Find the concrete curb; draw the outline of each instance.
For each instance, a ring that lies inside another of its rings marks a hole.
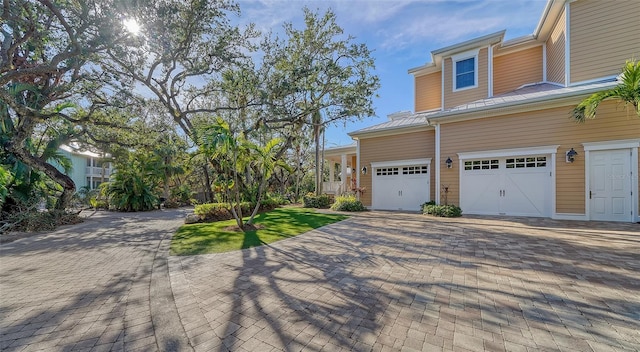
[[[157,344],[160,351],[172,352],[193,351],[179,316],[170,282],[168,263],[169,248],[173,232],[169,232],[164,237],[158,247],[156,254],[154,258],[150,284],[149,295],[151,317]]]

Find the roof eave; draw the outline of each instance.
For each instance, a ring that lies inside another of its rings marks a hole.
[[[406,126],[397,126],[386,128],[367,131],[356,131],[348,133],[348,134],[352,139],[356,140],[364,138],[368,138],[400,134],[411,132],[416,132],[426,130],[433,128],[427,120],[421,124],[417,124]]]
[[[608,86],[601,86],[588,89],[569,92],[552,97],[546,96],[521,101],[498,104],[469,109],[464,111],[446,111],[427,118],[430,124],[446,123],[489,116],[498,116],[520,112],[539,110],[540,106],[547,108],[557,107],[573,103],[582,99],[592,94],[608,88]],[[611,87],[615,86],[615,82],[612,82]]]

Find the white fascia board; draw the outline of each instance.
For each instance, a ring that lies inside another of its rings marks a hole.
[[[582,143],[585,151],[593,151],[602,150],[617,149],[636,148],[640,147],[640,139],[629,139],[625,140],[620,140],[608,141],[596,142]]]
[[[383,136],[388,136],[413,132],[428,130],[434,127],[426,122],[423,124],[407,126],[397,126],[389,128],[379,129],[370,131],[358,132],[352,132],[347,134],[354,139],[362,139],[378,137]]]
[[[496,158],[514,156],[539,155],[542,154],[552,154],[557,153],[558,145],[553,145],[549,146],[544,146],[520,148],[515,148],[495,150],[471,152],[467,152],[457,153],[460,160],[464,160],[482,158]]]

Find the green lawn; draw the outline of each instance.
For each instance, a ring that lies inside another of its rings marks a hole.
[[[315,209],[287,207],[288,208],[279,208],[269,212],[258,215],[253,223],[265,227],[254,231],[243,232],[225,231],[225,228],[236,225],[235,220],[221,221],[220,222],[191,224],[180,227],[171,241],[171,255],[190,255],[210,253],[217,253],[259,246],[304,233],[316,228],[348,218],[344,215],[316,213]]]

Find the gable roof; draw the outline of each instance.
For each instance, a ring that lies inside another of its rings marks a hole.
[[[561,14],[567,0],[548,0],[540,19],[532,34],[530,34],[504,41],[506,30],[503,30],[459,43],[431,51],[431,61],[421,66],[409,69],[407,73],[415,75],[422,75],[440,71],[442,66],[442,59],[460,52],[481,47],[496,45],[497,53],[502,54],[514,50],[520,50],[532,46],[540,45],[547,40],[558,18]]]

